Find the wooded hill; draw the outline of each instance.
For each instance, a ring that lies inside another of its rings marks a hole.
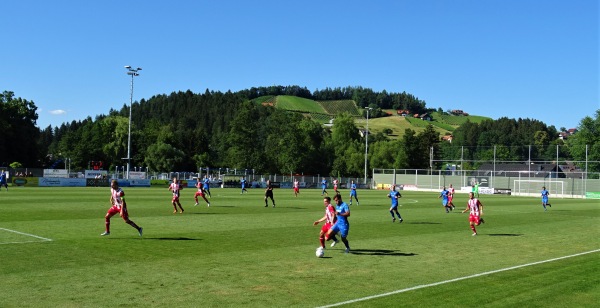
[[[364,107],[374,108],[369,115],[369,168],[404,168],[429,169],[431,148],[434,155],[434,168],[442,168],[446,161],[453,162],[461,159],[475,167],[478,160],[490,159],[492,146],[498,145],[497,160],[526,160],[529,155],[534,160],[552,160],[556,158],[556,144],[561,145],[560,159],[572,159],[585,154],[579,148],[594,141],[587,138],[570,137],[567,144],[555,137],[559,134],[554,127],[532,119],[502,119],[466,118],[464,123],[451,122],[444,111],[426,108],[425,102],[408,93],[375,92],[369,88],[353,87],[318,90],[312,92],[297,86],[274,86],[253,88],[237,92],[216,92],[207,90],[201,94],[189,91],[158,95],[132,103],[132,166],[142,166],[158,172],[179,171],[197,171],[201,168],[227,167],[273,173],[338,174],[348,176],[363,176],[365,141],[358,132],[365,123]],[[126,163],[121,159],[127,156],[129,106],[125,105],[119,110],[110,110],[108,114],[42,129],[35,127],[37,117],[35,104],[6,91],[0,97],[0,124],[4,129],[4,137],[0,141],[0,163],[4,166],[15,163],[28,167],[50,168],[61,158],[70,157],[71,169],[88,169],[91,161],[102,161],[105,169],[111,170]],[[386,114],[397,109],[410,110],[411,114],[431,114],[432,121]],[[452,130],[453,142],[442,142],[442,136]],[[333,128],[322,125],[335,115]],[[530,151],[527,145],[536,145]]]
[[[426,112],[427,118],[423,119],[417,114],[399,115],[396,109],[382,109],[378,107],[369,112],[369,131],[372,133],[383,133],[392,139],[400,138],[403,136],[406,129],[411,129],[417,132],[423,132],[428,125],[432,125],[436,131],[443,135],[451,135],[452,131],[468,121],[475,123],[479,123],[485,120],[491,120],[491,118],[481,116],[469,115],[455,115],[439,110]],[[265,96],[254,99],[254,102],[267,106],[272,106],[276,108],[299,113],[322,124],[331,124],[336,117],[342,113],[346,113],[352,116],[355,120],[355,124],[362,129],[366,129],[366,112],[364,108],[359,108],[356,102],[352,100],[343,100],[317,101],[309,99],[285,95],[278,96]]]

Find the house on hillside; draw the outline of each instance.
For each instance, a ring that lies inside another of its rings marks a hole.
[[[482,164],[478,170],[481,174],[498,176],[509,177],[524,177],[547,178],[567,178],[561,167],[555,164],[499,164],[491,164]]]
[[[397,115],[399,115],[405,117],[409,115],[410,115],[410,111],[408,110],[400,109],[398,110],[397,111]]]
[[[369,133],[371,132],[365,129],[359,129],[359,133],[361,137],[365,138],[367,134],[371,134]]]
[[[445,135],[441,137],[442,141],[446,141],[450,143],[452,143],[453,137],[453,135]]]
[[[575,128],[571,128],[564,132],[560,132],[559,135],[559,139],[563,140],[576,133],[577,131],[577,129]]]
[[[462,110],[456,109],[455,110],[451,110],[450,113],[453,115],[458,115],[456,116],[463,115],[461,116],[466,116],[470,115]]]
[[[431,116],[427,113],[422,113],[424,114],[414,114],[413,118],[420,118],[422,120],[430,121],[432,120]]]

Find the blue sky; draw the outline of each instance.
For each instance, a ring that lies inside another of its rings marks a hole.
[[[107,113],[129,103],[131,78],[126,74],[125,65],[144,68],[134,80],[133,100],[179,91],[237,91],[255,86],[298,85],[312,91],[329,87],[362,86],[378,91],[408,92],[425,101],[429,108],[461,109],[471,114],[488,116],[496,119],[501,117],[537,119],[557,128],[578,126],[580,120],[600,109],[599,88],[599,0],[409,0],[386,1],[328,0],[282,1],[268,0],[246,1],[157,1],[147,0],[65,1],[20,0],[2,2],[0,24],[3,42],[0,52],[0,91],[13,91],[17,96],[34,102],[38,109],[38,126],[43,128]]]

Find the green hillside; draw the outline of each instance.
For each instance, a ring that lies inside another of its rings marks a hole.
[[[283,95],[279,96],[265,96],[257,98],[253,101],[259,103],[272,105],[277,108],[300,113],[307,117],[322,124],[328,123],[338,115],[345,112],[350,114],[356,118],[356,126],[362,128],[366,128],[366,119],[362,117],[362,110],[358,108],[355,102],[351,100],[318,101],[292,96]],[[392,132],[387,136],[393,139],[402,137],[406,129],[412,129],[418,133],[424,131],[427,125],[432,125],[441,136],[452,133],[458,127],[468,121],[475,123],[480,123],[490,117],[468,115],[470,116],[461,116],[442,114],[438,112],[431,113],[431,122],[410,116],[405,117],[396,115],[396,110],[383,110],[391,116],[369,119],[369,130],[373,133],[383,132],[387,130]]]
[[[351,100],[335,100],[331,101],[318,101],[317,103],[322,106],[325,111],[329,114],[338,114],[346,112],[354,116],[360,116],[361,114],[358,109],[355,102]]]
[[[278,108],[293,111],[298,111],[308,113],[327,113],[320,104],[313,100],[298,97],[294,96],[281,95],[276,97],[276,102],[275,107]]]

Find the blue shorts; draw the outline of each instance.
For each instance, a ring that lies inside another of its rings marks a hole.
[[[334,234],[338,233],[342,236],[340,237],[346,238],[348,234],[349,230],[349,225],[344,224],[336,223],[330,229],[332,233],[330,234],[336,235]]]
[[[548,198],[542,198],[542,203],[546,204],[547,202],[548,204]]]
[[[447,206],[448,204],[448,200],[442,200],[442,204],[443,206]]]
[[[356,190],[351,190],[350,193],[350,197],[355,196],[356,198],[357,194]]]

